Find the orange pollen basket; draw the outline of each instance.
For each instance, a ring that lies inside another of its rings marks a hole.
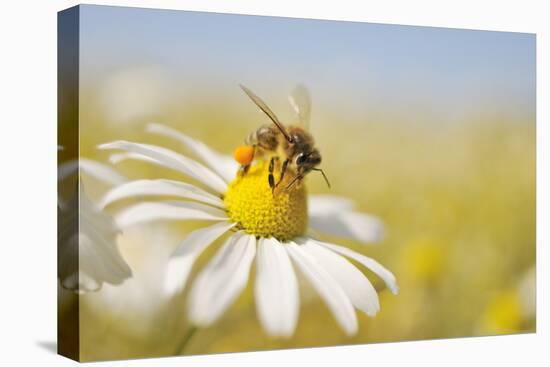
[[[254,147],[249,145],[244,145],[237,147],[234,151],[234,159],[239,163],[242,165],[247,165],[251,163],[254,157]]]

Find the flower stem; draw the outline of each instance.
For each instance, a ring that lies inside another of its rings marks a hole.
[[[185,354],[186,349],[195,334],[197,330],[196,326],[191,326],[185,334],[177,346],[176,350],[175,351],[175,355],[181,355]]]

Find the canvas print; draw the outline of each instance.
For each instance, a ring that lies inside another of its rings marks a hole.
[[[376,343],[535,332],[535,222],[535,65],[536,37],[532,34],[119,7],[81,5],[58,13],[58,349],[62,355],[81,361],[92,361]]]

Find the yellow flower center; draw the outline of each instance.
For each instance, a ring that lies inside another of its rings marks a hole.
[[[224,198],[224,202],[229,216],[233,221],[238,223],[239,227],[246,232],[261,237],[274,237],[282,241],[288,240],[304,234],[307,228],[307,197],[304,183],[300,182],[287,189],[288,185],[295,176],[294,170],[288,168],[283,180],[277,187],[273,193],[268,181],[269,169],[269,161],[261,161],[250,168],[246,174],[240,173],[230,184]],[[274,169],[274,183],[278,182],[281,170],[281,162],[276,162]]]

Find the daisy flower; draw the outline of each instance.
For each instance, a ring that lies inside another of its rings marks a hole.
[[[58,196],[58,276],[61,286],[66,289],[81,293],[101,290],[103,283],[120,284],[132,275],[131,270],[120,254],[116,245],[116,237],[120,231],[111,217],[100,209],[88,196],[85,192],[81,177],[79,177],[77,188],[73,189],[71,198],[67,201]],[[95,161],[82,158],[78,160],[71,160],[58,166],[58,181],[60,189],[65,185],[75,184],[69,178],[79,174],[82,176],[91,177],[105,184],[114,185],[123,183],[125,179],[109,167]]]
[[[149,124],[148,132],[177,140],[200,159],[202,163],[160,146],[124,141],[116,141],[100,145],[100,149],[122,151],[110,157],[113,163],[128,159],[137,159],[177,171],[204,185],[204,189],[188,183],[163,179],[130,181],[114,188],[101,199],[100,206],[104,207],[123,199],[149,197],[174,197],[182,200],[140,201],[121,210],[114,216],[116,224],[123,229],[140,223],[163,220],[189,221],[200,220],[212,223],[190,233],[178,246],[172,256],[165,276],[164,289],[170,294],[175,294],[185,287],[194,262],[205,249],[222,237],[227,237],[219,250],[193,281],[188,299],[188,315],[191,322],[200,328],[212,325],[236,299],[247,284],[254,261],[256,265],[254,292],[257,314],[266,333],[276,337],[290,337],[294,332],[298,319],[300,299],[296,271],[303,275],[324,301],[347,336],[355,334],[359,328],[355,308],[373,317],[380,309],[377,292],[367,277],[347,259],[352,259],[378,275],[395,295],[398,291],[396,280],[392,273],[376,261],[342,246],[317,240],[311,233],[322,233],[368,242],[380,239],[382,228],[380,221],[374,217],[354,211],[352,201],[331,196],[307,196],[305,183],[294,185],[291,189],[273,194],[267,182],[269,161],[257,161],[245,175],[239,174],[238,165],[234,160],[175,130],[159,124]],[[275,167],[276,181],[281,167]],[[292,171],[286,177],[294,176]]]

